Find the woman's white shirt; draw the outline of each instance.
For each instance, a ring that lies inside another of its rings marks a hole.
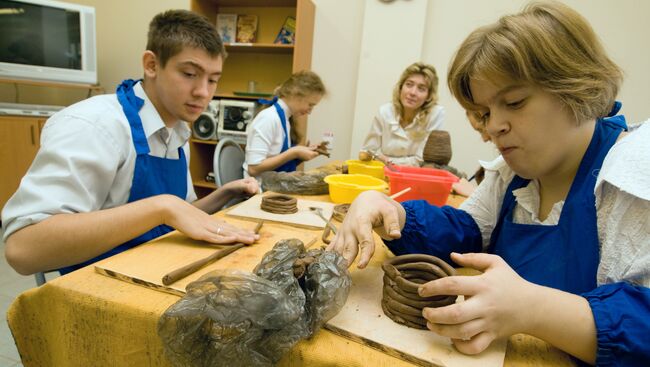
[[[41,133],[41,146],[31,166],[16,192],[6,204],[2,212],[3,238],[28,225],[35,224],[55,214],[88,212],[120,206],[128,202],[137,154],[133,145],[129,123],[115,94],[95,96],[66,108],[49,118]],[[160,116],[142,88],[141,83],[134,85],[134,94],[143,99],[145,103],[139,112],[150,149],[150,155],[178,160],[178,148],[182,146],[188,164],[186,201],[193,202],[196,198],[189,170],[189,139],[191,131],[185,122],[180,121],[170,129],[166,128]]]
[[[379,112],[374,118],[369,132],[362,146],[362,150],[370,151],[385,155],[395,164],[399,165],[420,166],[423,164],[423,150],[429,135],[434,130],[440,130],[443,126],[445,111],[443,107],[439,105],[435,105],[429,115],[428,120],[424,123],[419,123],[413,122],[405,127],[401,126],[392,103],[387,103],[379,107]]]
[[[609,151],[598,175],[595,188],[598,235],[600,246],[600,261],[597,278],[598,284],[626,281],[639,285],[650,286],[650,144],[650,123],[646,123],[617,142]],[[488,247],[491,233],[496,225],[504,196],[508,186],[514,175],[501,156],[491,162],[480,162],[486,171],[484,180],[475,191],[460,207],[473,217],[482,233],[484,251]],[[554,225],[558,224],[564,201],[555,204],[545,221],[540,221],[537,215],[539,208],[539,189],[537,181],[533,180],[526,187],[513,191],[516,201],[513,217],[514,223],[529,224]]]

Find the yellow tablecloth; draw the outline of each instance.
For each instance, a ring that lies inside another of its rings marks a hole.
[[[178,297],[117,280],[96,273],[91,266],[53,280],[40,287],[29,290],[20,295],[9,308],[7,318],[24,366],[134,366],[171,366],[164,356],[162,344],[157,335],[156,327],[159,316],[171,305],[177,301]],[[313,339],[298,343],[280,362],[280,366],[413,366],[407,362],[334,334],[327,330],[321,330]],[[573,366],[574,364],[566,354],[537,339],[523,335],[515,335],[509,339],[504,366]]]

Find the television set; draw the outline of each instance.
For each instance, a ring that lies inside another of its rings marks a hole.
[[[50,0],[0,0],[0,78],[87,84],[97,84],[97,68],[95,22],[95,11],[93,7]]]

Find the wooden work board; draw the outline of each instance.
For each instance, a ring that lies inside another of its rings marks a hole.
[[[332,215],[334,204],[330,202],[308,200],[297,196],[297,202],[298,212],[291,214],[277,214],[264,211],[260,208],[262,197],[274,193],[266,192],[268,193],[256,195],[230,209],[226,213],[227,216],[257,220],[263,220],[272,222],[289,224],[295,226],[311,229],[323,229],[327,223],[315,213],[308,208],[313,207],[321,208],[323,215],[326,219],[330,219]]]
[[[206,257],[224,247],[192,239],[181,233],[176,231],[152,241],[108,258],[94,264],[95,271],[104,275],[149,288],[181,296],[185,295],[185,289],[188,284],[209,272],[219,269],[236,269],[248,271],[252,271],[266,253],[271,250],[277,242],[284,239],[295,238],[299,239],[306,245],[317,238],[319,234],[304,230],[265,222],[259,233],[260,239],[253,245],[244,247],[200,269],[196,272],[167,286],[162,284],[162,276],[182,266]],[[233,219],[228,219],[228,223],[244,228],[252,229],[257,225],[253,222]]]
[[[325,328],[335,333],[388,354],[421,366],[472,367],[485,367],[502,366],[504,361],[506,345],[506,340],[493,343],[488,349],[476,356],[463,355],[454,348],[449,338],[442,337],[428,330],[421,330],[407,327],[396,323],[383,314],[381,304],[383,281],[383,272],[379,266],[380,262],[373,261],[363,270],[351,268],[352,286],[346,303],[341,312],[326,324]]]

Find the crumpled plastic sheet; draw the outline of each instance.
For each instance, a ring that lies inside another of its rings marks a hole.
[[[160,318],[158,324],[158,333],[163,342],[166,356],[174,366],[272,366],[299,340],[310,337],[330,319],[337,314],[346,302],[351,282],[345,261],[338,253],[315,249],[306,251],[302,242],[296,239],[286,239],[278,242],[264,257],[253,273],[234,270],[222,270],[209,273],[188,285],[186,295],[168,309]]]
[[[329,169],[321,169],[304,172],[300,171],[290,172],[281,172],[269,171],[262,173],[261,177],[262,181],[262,191],[271,191],[279,193],[301,195],[322,195],[330,193],[328,185],[324,180],[326,176],[340,172],[331,168]]]

